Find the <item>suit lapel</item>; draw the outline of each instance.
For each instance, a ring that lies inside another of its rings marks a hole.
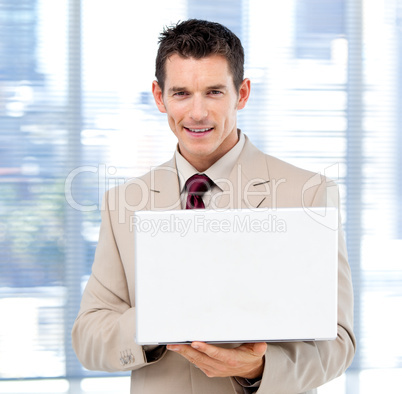
[[[174,157],[171,160],[162,165],[157,167],[151,171],[149,183],[150,197],[150,205],[149,209],[154,210],[173,210],[181,208],[180,201],[180,192],[178,175]]]
[[[246,141],[238,161],[232,170],[229,179],[221,179],[216,182],[223,190],[216,201],[215,205],[217,209],[256,208],[262,208],[271,207],[270,178],[265,155],[252,144],[245,135]],[[148,209],[155,210],[168,210],[181,209],[180,196],[180,189],[177,169],[174,157],[163,165],[157,167],[151,171],[149,180],[150,202]]]
[[[223,180],[217,184],[223,189],[222,194],[216,205],[218,209],[253,208],[271,207],[270,178],[265,155],[254,146],[245,135],[246,139],[245,145],[241,153],[238,161],[231,173],[228,180]]]

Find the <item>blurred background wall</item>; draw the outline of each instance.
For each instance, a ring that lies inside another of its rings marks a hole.
[[[82,289],[89,276],[100,224],[99,208],[104,191],[170,158],[175,147],[175,139],[163,115],[156,109],[151,93],[158,36],[163,27],[190,17],[218,21],[230,28],[242,39],[246,54],[246,76],[252,80],[252,95],[246,109],[239,113],[239,125],[255,144],[265,152],[304,168],[331,176],[341,186],[342,212],[355,288],[355,326],[358,342],[358,350],[353,364],[345,375],[321,389],[320,393],[370,394],[379,392],[396,393],[402,392],[402,137],[402,0],[294,0],[271,1],[257,0],[151,0],[141,3],[129,0],[0,0],[0,317],[0,393],[128,392],[128,377],[123,374],[108,386],[103,379],[100,387],[93,382],[107,374],[90,372],[82,368],[71,349],[70,331],[79,307]]]

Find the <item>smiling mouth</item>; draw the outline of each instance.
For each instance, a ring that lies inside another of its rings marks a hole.
[[[202,133],[207,132],[213,130],[213,127],[208,128],[204,128],[200,129],[202,128],[197,129],[193,128],[183,127],[187,130],[191,132],[198,133]]]

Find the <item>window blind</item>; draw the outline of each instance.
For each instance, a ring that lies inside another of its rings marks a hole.
[[[99,208],[104,191],[170,158],[177,143],[163,115],[158,112],[150,92],[158,37],[162,27],[190,17],[210,19],[225,24],[241,37],[246,53],[246,76],[252,80],[252,95],[246,108],[239,113],[239,126],[261,150],[298,166],[330,176],[340,184],[344,222],[355,289],[355,328],[358,341],[358,352],[350,371],[362,371],[369,368],[402,368],[400,352],[402,320],[396,312],[402,307],[402,269],[400,263],[402,247],[402,210],[400,202],[402,186],[401,147],[402,54],[401,3],[393,1],[373,2],[366,0],[290,0],[272,3],[261,0],[198,2],[194,0],[152,1],[140,4],[127,0],[21,0],[0,0],[0,314],[11,317],[0,324],[0,379],[100,376],[82,369],[71,349],[70,330],[79,305],[82,289],[90,273],[100,222]]]

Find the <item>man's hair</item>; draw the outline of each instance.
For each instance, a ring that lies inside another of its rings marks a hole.
[[[230,72],[231,72],[236,90],[238,91],[243,80],[244,70],[244,51],[240,39],[226,27],[218,23],[203,20],[191,19],[185,21],[179,22],[175,25],[164,29],[159,38],[159,47],[156,59],[156,68],[155,75],[161,89],[164,90],[165,79],[166,75],[166,62],[169,57],[176,54],[184,58],[191,58],[199,59],[213,55],[220,55],[226,58]]]

